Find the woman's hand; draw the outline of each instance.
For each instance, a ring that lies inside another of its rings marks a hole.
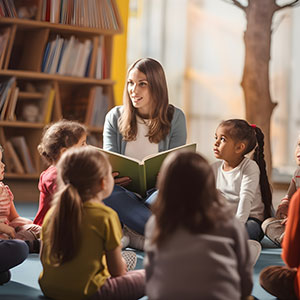
[[[284,219],[286,218],[288,213],[289,201],[287,200],[282,200],[279,205],[277,209],[276,216],[276,218],[280,219]]]
[[[115,178],[120,174],[117,172],[113,172],[112,174],[114,178],[115,184],[122,186],[127,186],[130,182],[131,184],[132,179],[131,181],[130,177],[124,176],[126,177],[121,177]]]
[[[6,224],[2,223],[0,223],[0,231],[1,233],[5,233],[7,235],[11,238],[15,238],[15,235],[16,233],[14,228]]]

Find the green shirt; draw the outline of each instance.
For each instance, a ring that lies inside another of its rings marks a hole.
[[[102,203],[94,202],[85,202],[83,206],[83,214],[81,232],[82,242],[78,252],[74,258],[60,266],[53,266],[49,258],[49,254],[47,250],[46,235],[45,229],[51,216],[53,210],[49,211],[46,216],[42,228],[42,233],[41,238],[43,242],[43,250],[41,256],[41,261],[43,266],[43,270],[38,281],[44,294],[49,297],[56,299],[82,299],[92,296],[105,282],[108,277],[110,277],[105,258],[105,251],[109,251],[114,249],[119,246],[122,233],[119,219],[116,212]]]

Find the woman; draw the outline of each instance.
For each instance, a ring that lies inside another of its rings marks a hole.
[[[124,88],[123,101],[123,105],[114,107],[107,115],[104,126],[103,139],[103,149],[139,159],[141,159],[148,155],[171,149],[186,144],[186,125],[184,113],[179,109],[169,104],[167,84],[163,68],[160,63],[153,59],[149,58],[144,58],[138,60],[129,67],[127,74],[127,80]],[[115,185],[112,195],[104,201],[106,205],[110,206],[117,212],[122,223],[139,234],[143,236],[145,225],[151,213],[145,202],[141,197],[119,185]],[[130,178],[126,177],[115,183],[127,184],[125,183]],[[153,190],[148,193],[149,197]]]

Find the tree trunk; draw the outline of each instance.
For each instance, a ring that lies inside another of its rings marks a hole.
[[[270,140],[270,125],[272,113],[276,103],[272,103],[269,87],[269,68],[271,41],[271,33],[272,19],[277,7],[273,0],[250,0],[248,5],[245,10],[247,21],[247,27],[244,34],[245,50],[245,63],[241,85],[244,93],[246,113],[246,118],[248,122],[255,124],[262,129],[265,136],[265,158],[267,166],[267,172],[271,177],[272,164],[272,160]]]

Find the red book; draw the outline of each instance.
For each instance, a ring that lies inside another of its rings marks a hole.
[[[47,0],[46,5],[46,10],[45,21],[50,22],[50,14],[51,0]]]

